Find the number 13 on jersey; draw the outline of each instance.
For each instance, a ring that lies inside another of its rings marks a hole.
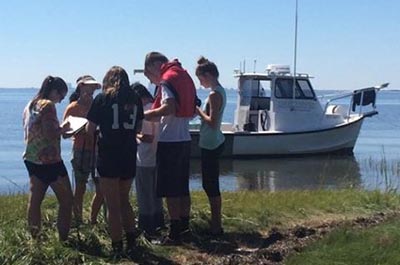
[[[132,107],[132,112],[129,116],[129,121],[127,122],[123,122],[123,128],[129,130],[133,130],[135,127],[137,112],[137,107],[135,104],[133,108]],[[112,105],[113,113],[113,120],[112,129],[119,129],[119,111],[118,104],[114,104]]]

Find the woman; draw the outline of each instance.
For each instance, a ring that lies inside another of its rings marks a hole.
[[[83,220],[82,216],[83,198],[88,180],[90,174],[92,170],[92,164],[95,158],[94,134],[88,134],[83,130],[73,136],[73,157],[71,161],[73,169],[75,181],[74,201],[73,212],[77,223],[81,223]],[[81,117],[86,118],[88,112],[93,100],[93,94],[95,90],[100,88],[101,86],[91,75],[85,75],[78,78],[76,90],[70,95],[70,103],[67,107],[64,114],[64,120],[69,116]],[[97,214],[103,202],[102,196],[96,184],[96,192],[94,198],[93,196],[91,211],[91,223],[96,223],[97,218]]]
[[[122,231],[124,228],[126,234],[128,251],[132,250],[135,242],[134,227],[134,217],[131,205],[129,199],[129,194],[135,173],[136,169],[136,153],[137,149],[136,136],[137,132],[141,130],[141,124],[143,117],[143,110],[141,102],[137,95],[130,87],[129,79],[125,70],[117,66],[113,66],[106,74],[103,80],[103,84],[102,93],[96,96],[88,113],[87,118],[89,122],[86,129],[89,134],[93,134],[99,125],[100,133],[98,140],[98,146],[97,169],[100,176],[100,185],[108,210],[108,222],[114,255],[120,255],[123,249],[122,236]]]
[[[224,88],[220,84],[218,80],[219,74],[217,67],[214,63],[203,57],[198,60],[198,65],[196,69],[196,75],[204,88],[210,88],[211,90],[208,97],[205,102],[205,108],[203,110],[197,106],[197,113],[200,117],[201,121],[199,145],[201,149],[202,186],[208,197],[211,209],[211,216],[210,231],[211,235],[221,235],[223,232],[221,221],[221,198],[219,186],[219,157],[223,151],[225,138],[220,129],[223,114],[226,103],[226,96]]]
[[[63,241],[67,240],[71,221],[73,196],[67,171],[61,157],[60,136],[69,129],[68,123],[61,127],[57,117],[55,104],[61,102],[67,94],[67,86],[62,78],[49,76],[45,78],[39,91],[26,107],[23,114],[23,123],[25,135],[26,148],[23,157],[26,166],[30,177],[30,192],[28,208],[28,225],[33,238],[37,238],[41,228],[41,204],[49,185],[55,194],[59,204],[57,227],[59,234],[59,239]]]

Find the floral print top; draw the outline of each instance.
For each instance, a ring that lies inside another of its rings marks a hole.
[[[39,99],[30,111],[29,106],[31,102],[24,108],[23,119],[24,135],[26,147],[25,151],[23,155],[23,159],[36,164],[53,164],[61,161],[60,134],[59,122],[57,117],[55,105],[53,102],[47,99]]]

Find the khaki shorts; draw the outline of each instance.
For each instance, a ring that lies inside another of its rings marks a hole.
[[[90,174],[92,170],[92,151],[80,150],[74,150],[73,155],[71,162],[73,168],[75,180],[78,183],[87,183]]]

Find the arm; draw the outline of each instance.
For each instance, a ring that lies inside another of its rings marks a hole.
[[[95,135],[98,123],[100,123],[99,120],[99,114],[97,106],[97,104],[100,99],[100,93],[95,99],[90,108],[87,114],[86,118],[88,119],[88,123],[86,124],[85,131],[88,135]]]
[[[161,89],[161,106],[157,108],[149,110],[145,112],[145,119],[148,120],[159,121],[159,120],[162,116],[173,115],[176,113],[176,101],[174,97],[174,95],[167,87],[161,86],[158,88]]]
[[[141,142],[152,143],[154,139],[154,136],[153,135],[143,134],[138,134],[137,137]]]
[[[220,94],[216,92],[212,92],[211,94],[210,92],[209,99],[210,113],[208,116],[201,108],[197,107],[196,106],[196,111],[202,120],[204,122],[214,129],[217,129],[218,120],[220,119],[220,110],[222,103],[222,98]]]
[[[71,115],[71,109],[69,104],[66,108],[66,109],[63,116],[63,120],[64,122],[66,118]]]
[[[54,104],[48,104],[48,105],[44,107],[42,111],[42,127],[43,133],[46,138],[57,138],[61,136],[64,133],[69,130],[69,122],[64,123],[61,128],[58,121]]]
[[[68,105],[64,113],[63,118],[63,122],[61,123],[61,127],[63,127],[66,125],[64,124],[69,124],[69,122],[65,122],[68,116],[70,116],[72,111],[71,112],[71,108],[70,105]],[[67,130],[62,133],[62,136],[64,139],[72,137],[72,135],[69,135],[65,134],[65,133]],[[69,129],[69,126],[68,127]]]
[[[176,113],[176,106],[175,102],[176,102],[174,98],[169,98],[165,100],[162,105],[158,108],[146,111],[144,114],[146,120],[155,120],[159,119],[163,116],[172,115]]]

